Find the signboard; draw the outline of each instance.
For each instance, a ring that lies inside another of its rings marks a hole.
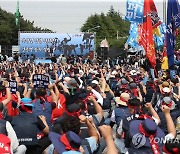
[[[90,33],[72,34],[68,34],[48,33],[20,33],[20,53],[23,55],[32,55],[32,54],[39,58],[50,58],[55,55],[57,56],[61,54],[66,55],[64,56],[77,55],[82,55],[84,56],[88,54],[90,50],[94,52],[95,47],[94,42],[95,37],[94,33]]]
[[[49,76],[42,74],[34,74],[33,76],[33,80],[34,88],[38,88],[39,87],[44,88],[48,88],[49,82]]]
[[[9,81],[9,87],[12,94],[16,94],[17,90],[17,82],[15,81]]]
[[[19,53],[19,46],[17,46],[13,45],[12,48],[12,53],[13,55],[17,53]]]

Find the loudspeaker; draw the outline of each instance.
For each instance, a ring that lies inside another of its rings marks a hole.
[[[101,56],[103,60],[106,60],[108,56],[108,48],[106,47],[101,47]]]

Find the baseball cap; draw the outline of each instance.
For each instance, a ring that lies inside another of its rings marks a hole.
[[[30,98],[22,98],[21,101],[21,105],[23,102],[23,105],[28,106],[29,106],[33,107],[34,105],[32,103],[32,99]]]

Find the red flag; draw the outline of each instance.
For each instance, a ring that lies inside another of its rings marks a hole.
[[[154,43],[153,36],[153,32],[151,16],[150,4],[152,4],[151,0],[144,0],[144,17],[143,22],[140,33],[140,37],[139,44],[143,46],[145,51],[146,51],[146,56],[149,60],[153,68],[156,66],[155,48]]]

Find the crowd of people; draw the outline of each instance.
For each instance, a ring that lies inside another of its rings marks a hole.
[[[0,63],[0,126],[0,153],[17,154],[42,154],[40,153],[53,154],[72,153],[99,154],[103,153],[112,154],[121,153],[128,154],[159,154],[163,153],[168,154],[180,154],[180,139],[177,137],[180,132],[180,88],[179,65],[175,65],[172,76],[171,71],[162,69],[156,70],[152,69],[146,57],[134,56],[130,56],[128,59],[119,57],[112,60],[109,58],[104,61],[99,58],[94,61],[89,58],[79,57],[68,58],[62,56],[53,63],[35,64],[34,60],[30,61],[28,60],[24,61],[20,60],[4,61]],[[13,91],[11,83],[15,84]],[[41,82],[45,80],[48,82]]]

